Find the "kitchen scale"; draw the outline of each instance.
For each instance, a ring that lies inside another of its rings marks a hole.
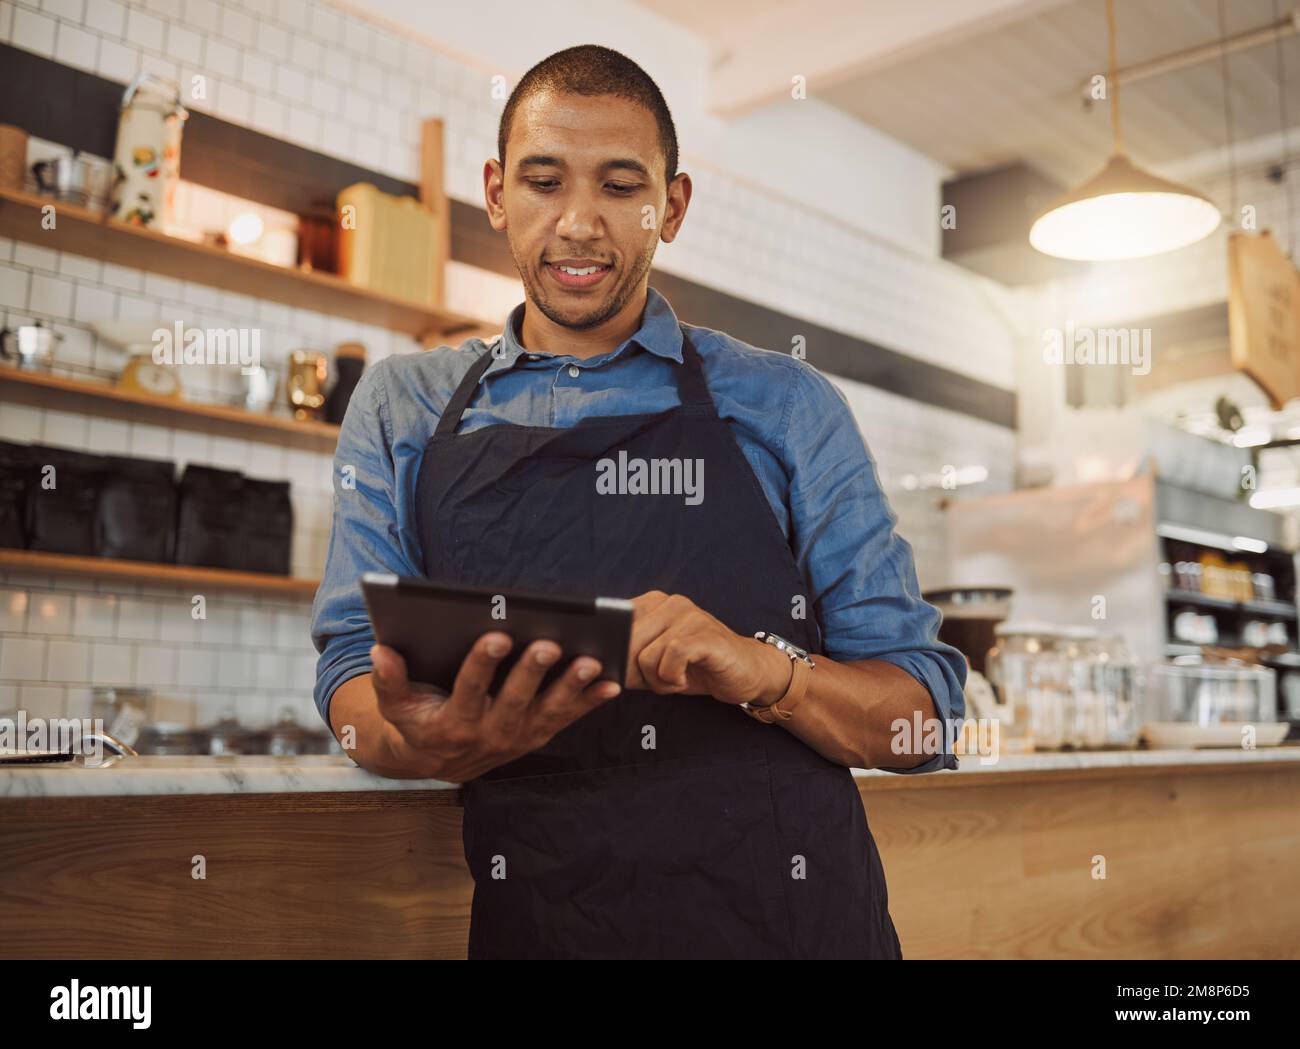
[[[158,363],[153,359],[154,332],[171,326],[159,319],[150,321],[128,320],[108,320],[95,322],[92,327],[97,336],[127,353],[127,361],[115,380],[118,388],[131,392],[161,399],[179,399],[182,393],[179,373],[174,366]]]

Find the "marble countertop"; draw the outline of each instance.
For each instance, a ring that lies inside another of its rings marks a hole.
[[[457,785],[435,780],[387,779],[360,768],[344,755],[280,758],[261,756],[218,757],[136,757],[107,768],[89,769],[70,766],[0,766],[0,807],[5,799],[52,797],[245,794],[435,790],[455,790]],[[852,770],[858,778],[888,777],[900,787],[924,781],[930,787],[948,777],[992,777],[1012,773],[1144,768],[1177,768],[1215,765],[1300,764],[1300,746],[1285,746],[1246,751],[1231,749],[1080,752],[1003,755],[995,763],[983,764],[978,756],[962,757],[960,769],[915,777],[874,770]]]
[[[110,767],[97,769],[63,765],[0,766],[0,805],[8,798],[158,795],[265,794],[315,792],[352,792],[456,789],[457,785],[434,780],[384,778],[358,767],[350,758],[340,754],[290,757],[248,756],[209,757],[205,756],[141,757],[126,758]]]
[[[1264,763],[1300,763],[1300,745],[1281,745],[1248,750],[1232,748],[1177,749],[1047,752],[1018,755],[1003,755],[989,762],[977,755],[961,756],[959,770],[941,772],[940,776],[965,775],[995,776],[1010,773],[1069,771],[1084,769],[1176,768],[1218,765],[1248,765]],[[854,769],[854,775],[861,777],[899,777],[896,773],[874,770]]]

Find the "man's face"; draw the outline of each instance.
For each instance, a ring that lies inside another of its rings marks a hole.
[[[684,215],[690,180],[680,174],[669,187],[655,118],[644,106],[613,96],[586,96],[540,92],[528,98],[517,108],[508,141],[505,171],[489,160],[484,171],[489,215],[494,229],[505,231],[528,298],[551,322],[573,329],[591,329],[614,317],[646,284],[658,240],[672,241]]]

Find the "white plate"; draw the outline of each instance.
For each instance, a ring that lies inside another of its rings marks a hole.
[[[1222,723],[1206,726],[1180,722],[1153,722],[1145,724],[1141,733],[1150,747],[1157,749],[1183,749],[1205,747],[1241,748],[1243,723]],[[1254,725],[1256,746],[1275,746],[1281,743],[1287,735],[1289,724],[1283,723],[1258,723]]]

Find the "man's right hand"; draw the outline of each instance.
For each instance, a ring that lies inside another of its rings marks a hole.
[[[409,682],[404,659],[393,649],[376,643],[371,650],[372,671],[369,677],[382,730],[390,737],[386,742],[387,760],[375,761],[376,771],[392,775],[384,766],[400,766],[406,774],[462,783],[542,746],[567,725],[618,694],[621,686],[611,680],[592,683],[602,666],[597,659],[579,656],[545,691],[538,692],[543,677],[563,655],[558,645],[549,641],[533,641],[511,669],[495,697],[488,692],[497,669],[514,645],[509,635],[494,631],[480,637],[461,665],[450,695]],[[335,690],[330,719],[337,725],[347,720],[347,712],[332,709],[357,678]],[[357,724],[359,754],[353,755],[362,765],[369,748],[362,738],[364,724]]]

